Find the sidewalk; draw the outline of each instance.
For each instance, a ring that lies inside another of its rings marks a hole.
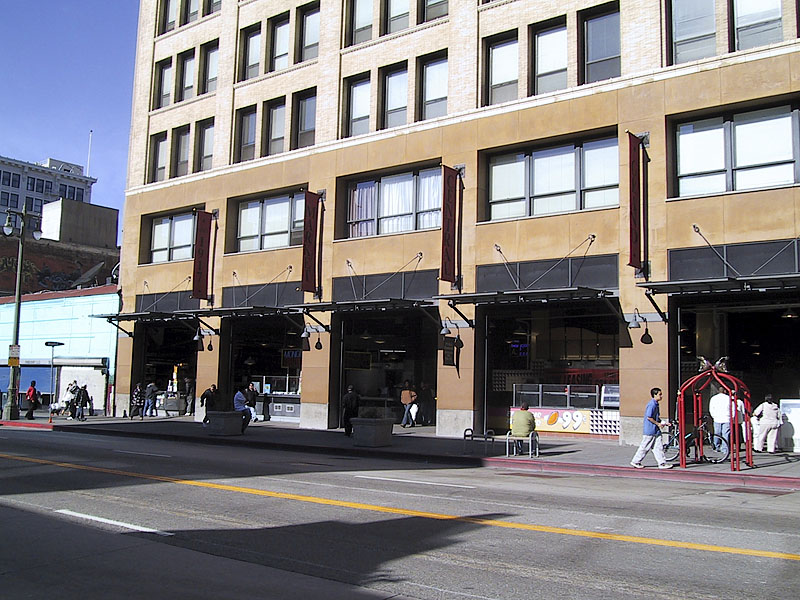
[[[557,437],[540,434],[540,457],[531,459],[524,457],[505,457],[505,444],[502,440],[486,446],[481,442],[465,442],[461,439],[436,437],[434,427],[395,428],[391,446],[382,448],[354,448],[352,439],[343,435],[342,430],[302,430],[297,424],[271,421],[252,423],[243,436],[223,437],[209,436],[201,425],[188,416],[158,417],[133,420],[95,416],[82,423],[55,416],[51,425],[45,412],[38,412],[34,421],[0,421],[0,426],[33,428],[73,433],[163,439],[185,442],[349,455],[373,458],[378,457],[416,462],[434,462],[457,465],[520,469],[541,472],[643,478],[791,490],[800,490],[800,454],[787,453],[769,454],[754,454],[755,468],[748,468],[742,460],[742,472],[731,472],[729,462],[718,464],[688,464],[685,470],[676,465],[672,470],[658,470],[651,454],[644,460],[645,469],[635,469],[629,465],[636,446],[620,446],[617,440],[599,440],[582,437]]]

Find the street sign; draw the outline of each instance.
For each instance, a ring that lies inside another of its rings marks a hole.
[[[19,367],[20,349],[20,345],[11,344],[10,346],[9,344],[8,363],[8,367]]]

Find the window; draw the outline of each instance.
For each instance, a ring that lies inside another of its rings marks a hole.
[[[423,15],[424,23],[440,17],[448,15],[448,0],[422,0],[423,4]]]
[[[189,125],[172,130],[173,134],[172,146],[173,150],[172,165],[172,177],[178,177],[187,175],[189,171],[190,143],[190,136]]]
[[[268,198],[244,201],[239,206],[239,217],[237,239],[239,252],[270,249],[300,245],[302,241],[304,212],[304,193],[282,195]]]
[[[2,185],[9,186],[10,186],[11,177],[11,173],[6,171],[2,171]]]
[[[47,194],[52,194],[53,186],[53,182],[51,181],[46,181],[44,187],[44,192]]]
[[[159,17],[159,34],[163,34],[167,32],[172,31],[175,27],[177,18],[178,0],[162,0],[161,5],[161,9]]]
[[[40,179],[36,179],[36,183],[35,188],[36,193],[43,193],[44,191],[44,180]]]
[[[83,202],[84,198],[84,190],[81,188],[76,188],[75,193],[75,200],[79,202]]]
[[[442,185],[440,168],[433,168],[354,182],[349,186],[347,223],[348,227],[348,237],[352,238],[440,227],[441,221],[441,205]]]
[[[4,192],[0,192],[0,206],[6,207],[14,209],[18,208],[19,200],[19,195],[15,193]]]
[[[42,200],[38,198],[26,197],[26,203],[25,203],[27,211],[37,213],[41,213],[42,209]]]
[[[593,14],[585,16],[583,23],[584,69],[582,83],[590,83],[620,76],[621,72],[620,43],[620,27],[619,12],[616,10],[602,14]]]
[[[172,72],[172,65],[171,58],[158,63],[156,66],[156,75],[157,79],[156,92],[154,102],[154,108],[156,109],[170,105],[171,99],[171,90],[173,85]]]
[[[155,263],[191,259],[193,255],[194,229],[194,216],[191,212],[177,215],[154,218],[152,226],[151,249],[151,262]]]
[[[239,81],[243,81],[253,78],[259,75],[260,67],[260,61],[259,57],[260,53],[260,40],[261,36],[259,24],[242,31],[242,55]]]
[[[75,186],[68,186],[67,189],[67,199],[74,200],[76,194],[76,190]]]
[[[448,67],[446,56],[427,60],[422,63],[422,85],[420,118],[424,120],[447,115]]]
[[[351,136],[361,135],[369,132],[370,96],[370,79],[361,78],[360,79],[352,80],[349,85],[349,96],[348,100],[349,114],[346,135]]]
[[[284,152],[285,124],[285,118],[286,114],[285,107],[285,101],[282,97],[281,99],[267,103],[265,112],[267,117],[266,136],[264,148],[267,155],[272,155]]]
[[[489,70],[488,77],[489,87],[487,104],[496,104],[516,99],[518,95],[518,48],[516,38],[488,43],[488,62]]]
[[[314,4],[301,10],[302,20],[300,52],[300,62],[318,57],[320,30],[320,12],[318,4]]]
[[[540,94],[567,88],[567,31],[564,25],[559,26],[536,31],[534,41],[534,94]]]
[[[167,135],[164,131],[163,133],[156,134],[151,137],[150,160],[150,172],[149,181],[154,182],[163,181],[166,177],[167,147]]]
[[[287,14],[270,21],[271,36],[270,71],[275,71],[287,68],[289,65],[289,18]]]
[[[672,0],[672,57],[673,65],[714,56],[716,52],[715,0]]]
[[[179,70],[178,75],[179,79],[178,94],[177,101],[181,101],[191,99],[194,95],[194,85],[195,79],[194,66],[195,62],[194,57],[194,50],[181,54],[178,58],[178,66]]]
[[[295,136],[294,143],[294,148],[301,148],[313,145],[315,142],[316,98],[316,89],[294,95],[295,96],[294,123]]]
[[[202,63],[201,67],[202,77],[202,83],[200,91],[201,94],[213,92],[217,89],[218,61],[218,40],[205,45],[201,49],[201,57]]]
[[[614,206],[618,206],[619,163],[617,137],[552,147],[538,148],[526,152],[498,155],[489,158],[489,220],[548,214]]]
[[[196,157],[195,155],[195,172],[205,171],[212,168],[214,139],[214,118],[197,123]]]
[[[26,180],[26,187],[27,191],[34,191],[35,187],[36,179],[32,177],[27,177]]]
[[[237,140],[236,153],[234,162],[241,162],[253,159],[255,155],[256,131],[256,106],[251,106],[237,111]]]
[[[798,181],[797,164],[794,147],[798,139],[797,124],[798,110],[787,106],[730,115],[678,124],[676,134],[677,140],[678,196],[720,193],[725,191],[742,190],[793,184]]]
[[[204,0],[204,15],[209,15],[218,12],[221,8],[222,0]]]
[[[184,6],[183,4],[182,24],[187,24],[195,21],[198,19],[199,9],[199,0],[183,0]]]
[[[59,187],[59,197],[64,198],[66,198],[67,192],[67,188],[66,184],[60,184]]]
[[[409,0],[385,0],[385,17],[384,32],[387,34],[393,33],[408,28],[409,24]]]
[[[779,42],[783,39],[781,18],[782,13],[780,0],[734,0],[735,50],[742,50]]]
[[[12,173],[11,180],[11,187],[15,188],[19,188],[20,186],[20,174],[16,173]]]
[[[350,44],[353,45],[367,41],[371,39],[372,17],[372,0],[351,0],[351,13],[350,18],[351,22],[350,31]]]
[[[408,77],[407,70],[403,64],[402,68],[397,68],[393,70],[388,70],[384,72],[383,96],[383,115],[382,122],[383,128],[390,128],[405,125],[407,121],[407,111]]]

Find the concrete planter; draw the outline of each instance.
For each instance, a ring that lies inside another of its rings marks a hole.
[[[372,447],[379,447],[390,446],[392,442],[392,432],[394,419],[388,418],[352,418],[351,421],[353,425],[353,441],[355,446]]]
[[[242,426],[243,420],[241,412],[233,411],[207,411],[206,415],[209,421],[205,428],[208,435],[221,436],[243,435]]]

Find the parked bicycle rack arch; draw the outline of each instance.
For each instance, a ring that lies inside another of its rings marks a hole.
[[[730,453],[731,471],[739,471],[741,467],[739,447],[741,441],[742,429],[738,426],[739,420],[738,399],[742,399],[745,413],[743,417],[746,449],[745,462],[749,467],[753,468],[752,437],[752,429],[747,415],[751,414],[750,393],[749,388],[738,378],[726,372],[721,360],[715,366],[705,359],[701,359],[702,364],[700,373],[690,378],[681,385],[678,395],[678,404],[677,408],[680,433],[680,467],[686,468],[687,449],[686,444],[686,418],[685,407],[687,396],[693,400],[693,419],[695,428],[700,426],[703,418],[702,403],[702,391],[715,382],[730,397]],[[694,439],[696,461],[702,461],[702,440],[698,437]]]

